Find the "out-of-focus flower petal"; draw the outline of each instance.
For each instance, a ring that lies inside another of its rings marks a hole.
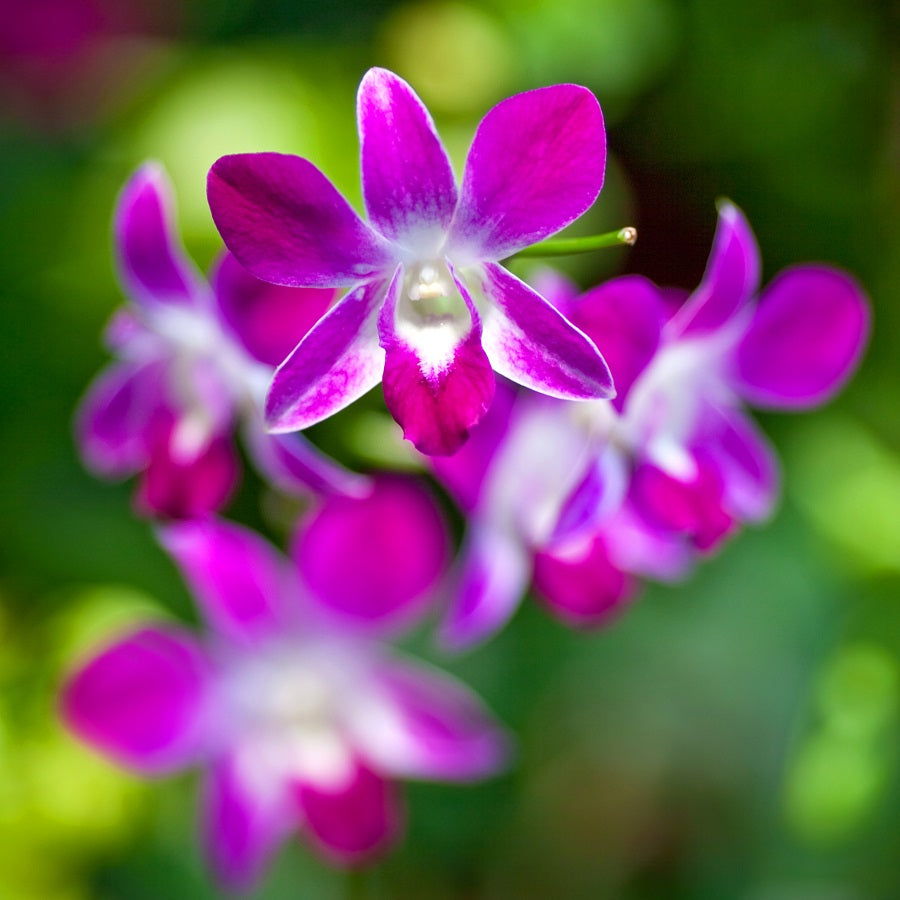
[[[524,386],[548,395],[564,399],[610,398],[614,393],[612,377],[606,364],[593,342],[582,332],[569,322],[543,298],[501,266],[488,262],[484,267],[482,289],[492,305],[485,313],[482,343],[493,368],[499,373]]]
[[[738,348],[736,360],[736,382],[741,394],[754,405],[787,409],[807,408],[824,402],[844,384],[857,365],[867,339],[869,327],[869,306],[866,296],[856,281],[844,272],[823,266],[799,266],[781,272],[764,291],[753,319]]]
[[[555,615],[567,624],[577,627],[594,627],[606,623],[621,612],[634,595],[637,588],[635,580],[614,565],[609,558],[607,547],[602,538],[598,536],[570,549],[564,554],[540,551],[534,557],[534,578],[535,590]]]
[[[604,537],[612,563],[621,570],[664,581],[679,581],[688,575],[696,558],[696,553],[690,542],[682,534],[674,534],[647,521],[631,503],[626,502],[616,515],[609,520],[604,529]]]
[[[616,511],[626,496],[630,474],[628,463],[620,450],[611,443],[593,457],[580,481],[561,506],[559,516],[548,544],[568,543],[595,531],[602,521]]]
[[[221,157],[211,168],[208,179],[208,199],[214,221],[228,248],[251,273],[268,282],[294,287],[349,287],[385,272],[393,266],[393,257],[388,244],[359,217],[326,177],[308,161],[299,157],[276,153],[254,153]]]
[[[325,856],[341,865],[357,864],[378,855],[397,839],[403,827],[404,813],[394,785],[359,763],[347,783],[334,789],[308,783],[297,785],[297,798],[311,838]]]
[[[250,354],[259,361],[275,367],[285,359],[299,342],[327,311],[336,296],[335,289],[293,288],[270,284],[254,277],[230,254],[225,253],[211,276],[215,295],[222,318]]]
[[[174,219],[174,203],[171,186],[161,166],[151,163],[141,167],[127,182],[118,199],[114,220],[114,245],[120,274],[128,294],[137,303],[150,305],[160,303],[190,304],[202,299],[207,291],[205,283],[186,254],[177,236]]]
[[[239,480],[241,467],[231,440],[223,436],[215,436],[197,452],[186,455],[179,452],[175,438],[176,424],[166,417],[154,425],[150,446],[149,464],[142,474],[136,500],[137,509],[144,515],[160,515],[176,519],[188,519],[206,515],[224,506]]]
[[[201,803],[201,829],[207,857],[220,883],[230,890],[247,890],[255,884],[280,843],[300,821],[301,815],[284,803],[287,798],[266,796],[250,791],[241,781],[235,759],[229,755],[214,762],[205,778]]]
[[[76,672],[64,687],[61,700],[61,711],[66,724],[83,740],[122,764],[144,773],[155,774],[179,769],[196,760],[202,748],[208,670],[201,651],[189,637],[174,630],[146,628],[114,643]]]
[[[643,463],[635,467],[631,485],[631,496],[634,503],[639,506],[644,516],[659,527],[680,534],[688,535],[699,549],[709,550],[730,531],[735,522],[723,507],[723,485],[720,474],[707,459],[698,459],[695,454],[695,473],[689,477],[677,477],[650,463]]]
[[[620,411],[631,386],[657,352],[665,313],[657,287],[641,276],[632,275],[614,279],[595,288],[569,304],[568,319],[594,342],[609,367],[616,389],[615,405]]]
[[[109,477],[121,477],[134,473],[147,462],[150,425],[161,398],[163,376],[159,364],[136,365],[130,362],[120,362],[107,367],[95,378],[81,402],[76,417],[76,436],[84,462],[96,473]]]
[[[251,642],[270,635],[285,621],[285,608],[290,584],[284,561],[271,545],[252,531],[223,521],[207,519],[173,524],[161,529],[159,533],[160,542],[176,562],[211,627],[236,642]]]
[[[471,513],[478,503],[484,479],[507,430],[517,390],[505,378],[497,382],[494,398],[487,412],[470,433],[470,437],[463,446],[452,455],[431,457],[429,461],[432,470],[438,479],[451,494],[464,512]]]
[[[319,494],[337,493],[352,496],[364,496],[372,486],[368,478],[348,470],[332,459],[300,434],[269,434],[255,421],[248,424],[244,431],[247,450],[255,465],[262,475],[282,492],[307,495],[310,491]]]
[[[276,371],[266,402],[266,419],[272,431],[285,432],[303,429],[337,412],[379,383],[384,367],[384,352],[378,344],[377,325],[378,313],[385,291],[385,284],[372,282],[360,286],[345,297],[314,327]]]
[[[764,435],[753,422],[736,410],[719,411],[715,432],[706,444],[707,450],[720,471],[723,484],[723,506],[740,520],[759,521],[768,517],[771,513],[779,492],[779,470],[776,454]]]
[[[441,248],[456,206],[457,192],[452,168],[427,110],[407,83],[386,69],[372,68],[363,78],[358,92],[357,111],[361,150],[362,185],[367,210],[372,223],[385,235],[422,258],[434,257]]]
[[[706,271],[700,285],[693,293],[686,304],[672,319],[669,326],[673,334],[693,333],[698,334],[711,332],[720,328],[754,296],[759,286],[760,272],[759,251],[752,231],[742,212],[733,204],[725,203],[720,207],[718,224]]]
[[[403,322],[399,305],[412,303],[401,295],[399,276],[395,276],[379,320],[380,341],[385,350],[383,388],[386,407],[403,429],[404,437],[412,442],[420,452],[433,456],[453,454],[465,442],[471,429],[483,416],[490,404],[495,388],[495,375],[482,347],[480,321],[476,309],[462,284],[457,283],[468,310],[468,321],[462,322],[458,313],[448,321],[417,321],[418,315],[415,309],[409,311],[410,321]]]
[[[374,481],[370,495],[358,499],[342,496],[328,497],[298,533],[293,550],[299,571],[317,601],[328,610],[348,621],[364,626],[391,627],[406,623],[421,612],[447,563],[449,542],[445,523],[433,498],[414,482],[399,478],[382,477]]]
[[[453,592],[453,603],[441,625],[439,637],[442,646],[453,649],[462,649],[486,639],[500,629],[509,619],[517,608],[528,585],[531,567],[529,552],[517,538],[507,532],[489,525],[481,526],[477,523],[470,528],[461,554],[459,572]]]
[[[391,713],[386,717],[370,716],[357,732],[361,751],[381,771],[397,777],[468,781],[492,775],[504,767],[510,757],[511,741],[477,696],[454,678],[421,664],[390,661],[380,665],[377,673],[378,687]]]
[[[602,187],[606,155],[606,140],[602,114],[596,98],[588,89],[568,83],[529,91],[504,100],[487,113],[478,128],[466,162],[459,204],[450,232],[448,253],[475,260],[500,260],[529,245],[550,236],[576,219],[592,205]]]

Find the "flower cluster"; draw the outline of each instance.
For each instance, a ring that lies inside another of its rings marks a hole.
[[[403,818],[398,779],[473,780],[501,771],[510,757],[510,739],[472,691],[447,675],[399,655],[391,643],[440,608],[442,645],[457,649],[485,640],[505,624],[530,586],[563,621],[581,627],[604,623],[636,594],[641,579],[679,580],[741,525],[770,515],[779,488],[776,456],[744,407],[800,410],[825,402],[847,379],[859,360],[868,332],[868,301],[851,276],[824,265],[803,265],[782,272],[760,293],[760,257],[749,225],[737,206],[723,203],[708,267],[699,287],[687,297],[630,274],[582,293],[552,271],[528,286],[502,265],[505,259],[569,225],[593,203],[604,181],[605,135],[597,99],[581,86],[561,85],[519,94],[491,109],[477,130],[459,188],[427,110],[405,82],[385,70],[371,70],[357,99],[366,223],[310,161],[273,152],[222,157],[209,172],[208,203],[227,248],[205,281],[188,261],[175,231],[169,186],[160,168],[147,164],[127,182],[115,212],[115,245],[121,282],[132,304],[114,317],[106,336],[117,359],[90,387],[77,417],[78,440],[87,465],[105,477],[139,474],[138,508],[166,521],[156,533],[193,593],[208,630],[203,638],[178,625],[149,623],[116,638],[73,671],[62,692],[62,715],[75,734],[121,764],[150,775],[203,765],[203,837],[213,869],[226,885],[248,887],[287,834],[300,829],[330,862],[354,865],[385,849],[400,833]],[[338,412],[381,381],[386,406],[467,521],[456,564],[443,514],[420,479],[350,472],[295,432]],[[260,535],[217,518],[240,472],[231,437],[240,428],[250,460],[270,485],[308,498],[286,559]]]

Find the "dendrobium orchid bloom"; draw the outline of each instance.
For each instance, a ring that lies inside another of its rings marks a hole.
[[[527,387],[556,397],[581,400],[612,396],[610,372],[593,342],[564,319],[547,301],[499,264],[501,260],[569,225],[594,202],[603,183],[606,136],[599,104],[587,88],[561,84],[516,95],[495,106],[481,122],[468,156],[460,190],[429,113],[407,83],[388,71],[372,68],[361,83],[357,102],[363,193],[370,223],[364,223],[322,173],[306,159],[274,153],[223,156],[209,173],[208,196],[213,217],[229,250],[255,276],[280,285],[349,288],[349,292],[310,332],[277,370],[267,401],[266,416],[273,432],[297,431],[331,415],[382,381],[387,408],[420,451],[438,456],[455,453],[487,409],[494,393],[494,370]]]
[[[334,291],[284,289],[256,280],[227,253],[221,258],[207,283],[186,256],[175,231],[171,188],[161,167],[147,163],[130,178],[119,197],[115,215],[114,240],[121,282],[132,303],[113,318],[106,337],[119,359],[101,373],[88,390],[77,416],[78,438],[83,457],[93,471],[112,478],[143,472],[138,502],[143,511],[175,517],[190,517],[219,509],[228,498],[240,471],[230,437],[242,421],[249,451],[261,471],[286,490],[357,491],[364,489],[364,480],[345,471],[302,439],[269,436],[263,426],[263,402],[275,366],[334,300]]]
[[[175,523],[161,530],[161,539],[192,589],[211,632],[204,642],[178,626],[147,626],[118,639],[76,671],[64,688],[61,706],[66,723],[77,735],[117,762],[151,776],[199,764],[206,767],[202,803],[203,841],[217,876],[231,888],[251,886],[280,842],[299,827],[329,861],[346,865],[358,863],[383,850],[401,831],[403,815],[396,778],[471,781],[496,773],[507,762],[508,739],[473,693],[449,676],[391,653],[375,636],[420,612],[447,559],[447,537],[440,517],[429,498],[409,483],[382,479],[366,500],[332,497],[299,534],[293,566],[260,537],[240,527],[209,519]],[[353,558],[352,571],[322,567],[322,557]]]
[[[776,409],[804,409],[823,403],[849,378],[860,357],[868,332],[868,301],[858,284],[846,273],[821,265],[798,265],[779,274],[757,299],[760,265],[754,237],[741,211],[724,203],[707,270],[699,288],[673,313],[670,296],[642,277],[628,276],[605,283],[580,297],[560,287],[547,292],[570,319],[596,341],[612,369],[619,392],[614,400],[574,404],[524,397],[495,408],[456,457],[432,462],[435,471],[470,517],[454,600],[444,624],[444,642],[458,647],[483,639],[498,629],[514,611],[533,576],[537,590],[560,617],[577,625],[602,622],[634,592],[630,574],[668,580],[686,575],[698,553],[710,551],[741,522],[761,520],[770,514],[778,492],[778,469],[773,450],[743,409],[744,403]]]

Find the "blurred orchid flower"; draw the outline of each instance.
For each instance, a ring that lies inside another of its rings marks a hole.
[[[495,106],[481,121],[468,157],[460,191],[429,113],[407,83],[388,71],[372,68],[360,84],[358,104],[363,193],[371,225],[361,220],[325,176],[306,159],[273,153],[225,156],[213,164],[207,184],[212,215],[228,248],[255,276],[280,285],[349,288],[349,292],[310,332],[277,370],[267,401],[267,419],[274,432],[297,431],[331,415],[382,381],[387,408],[419,451],[439,456],[455,452],[488,408],[495,389],[494,371],[539,392],[566,399],[606,398],[614,393],[608,368],[591,340],[571,325],[549,303],[498,263],[503,259],[567,226],[594,202],[603,183],[606,136],[599,104],[587,88],[561,84],[516,95]]]
[[[431,460],[433,469],[470,517],[453,602],[444,624],[443,639],[459,647],[484,639],[503,625],[518,605],[532,578],[538,593],[563,620],[580,625],[603,623],[635,592],[634,574],[668,581],[687,574],[698,552],[709,552],[741,522],[763,520],[771,511],[778,493],[778,469],[774,451],[743,409],[745,403],[777,409],[806,409],[824,402],[844,384],[858,363],[868,334],[869,304],[860,286],[848,274],[824,265],[800,265],[784,271],[757,297],[760,264],[756,243],[743,215],[733,204],[723,204],[707,270],[697,291],[673,308],[673,296],[638,275],[611,280],[581,296],[556,278],[544,290],[561,311],[596,342],[613,371],[618,391],[615,399],[572,404],[522,396],[496,404],[465,448],[452,458]]]
[[[366,499],[330,497],[299,532],[292,565],[256,533],[212,519],[173,523],[159,533],[194,594],[211,632],[203,642],[179,626],[148,626],[116,640],[76,671],[64,687],[61,703],[64,720],[77,735],[114,760],[146,775],[163,774],[194,765],[204,765],[203,840],[216,875],[229,887],[246,889],[258,879],[272,853],[289,833],[300,828],[326,858],[341,865],[357,864],[382,851],[401,832],[403,811],[395,780],[405,778],[468,781],[494,774],[506,764],[508,739],[473,693],[446,674],[394,654],[378,638],[420,618],[447,561],[447,537],[443,521],[429,496],[408,481],[381,479]],[[335,569],[328,560],[353,558],[353,566]]]
[[[98,474],[114,478],[142,472],[138,503],[145,512],[185,518],[216,510],[226,503],[240,471],[230,436],[242,424],[249,453],[263,473],[285,490],[360,492],[366,488],[366,480],[344,470],[303,439],[269,436],[263,426],[262,409],[266,388],[276,365],[326,310],[335,296],[331,290],[294,290],[275,287],[255,279],[227,253],[219,260],[208,284],[186,256],[175,231],[171,187],[161,167],[147,163],[130,178],[118,199],[114,227],[114,243],[121,281],[131,303],[112,318],[106,340],[118,358],[92,383],[77,413],[77,438],[86,464]]]

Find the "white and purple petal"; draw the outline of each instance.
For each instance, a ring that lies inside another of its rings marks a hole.
[[[488,263],[483,266],[482,289],[491,306],[485,313],[483,326],[482,343],[493,368],[500,374],[528,388],[560,399],[585,399],[608,398],[614,395],[613,380],[605,361],[591,339],[564,318],[552,305],[500,265]]]
[[[508,763],[511,752],[511,740],[476,695],[456,679],[423,664],[392,660],[381,663],[374,675],[384,711],[383,715],[364,715],[354,733],[360,750],[380,771],[396,777],[450,781],[466,781],[484,778],[497,773]]]
[[[164,381],[162,368],[158,363],[136,364],[127,361],[114,363],[102,370],[89,387],[78,408],[75,425],[76,437],[85,464],[95,473],[108,477],[122,477],[134,473],[146,464],[150,450],[150,426],[163,400]]]
[[[448,253],[461,261],[500,260],[523,248],[552,235],[576,219],[593,204],[603,184],[606,155],[606,140],[602,114],[595,96],[583,86],[564,84],[529,91],[506,99],[489,111],[479,126],[467,158],[458,208],[448,238]]]
[[[300,822],[301,815],[286,802],[287,798],[253,792],[240,776],[240,768],[234,756],[230,755],[214,760],[206,775],[201,798],[201,835],[212,870],[221,884],[231,891],[247,891],[257,882],[280,844]]]
[[[148,163],[143,166],[129,179],[118,198],[114,219],[114,246],[119,273],[129,297],[140,305],[167,304],[190,304],[203,301],[209,289],[184,251],[176,232],[172,189],[163,169],[158,164]]]
[[[446,524],[433,498],[424,488],[409,480],[395,477],[382,477],[374,480],[369,495],[359,498],[334,495],[327,498],[298,532],[292,549],[298,570],[310,590],[313,600],[326,611],[339,616],[343,624],[382,630],[409,623],[424,611],[448,562],[449,542]]]
[[[735,205],[725,202],[720,207],[718,224],[705,274],[699,286],[669,323],[668,329],[672,335],[688,334],[705,334],[720,329],[748,303],[758,290],[760,275],[760,259],[755,237],[744,215]]]
[[[802,409],[821,404],[843,386],[858,364],[869,333],[869,303],[857,281],[844,272],[826,266],[797,266],[780,273],[764,291],[754,316],[737,349],[734,365],[735,385],[746,400],[755,405],[773,408]]]
[[[367,72],[360,85],[357,103],[357,112],[361,149],[361,168],[363,192],[369,218],[378,230],[418,258],[435,257],[441,248],[456,207],[457,193],[453,170],[427,110],[408,84],[396,75],[384,69],[374,68]]]
[[[325,494],[337,493],[355,497],[364,496],[371,488],[370,480],[365,476],[349,471],[299,434],[269,434],[255,418],[244,428],[245,445],[248,453],[258,471],[279,490],[292,495]]]
[[[728,511],[742,521],[762,521],[770,516],[778,496],[779,486],[779,469],[776,454],[760,429],[749,419],[736,410],[718,411],[718,420],[714,433],[703,440],[706,450],[719,470],[723,486],[723,504]]]
[[[271,431],[280,432],[300,430],[324,419],[348,405],[379,383],[383,374],[385,354],[378,342],[377,322],[386,287],[383,282],[369,282],[352,291],[318,322],[276,371],[266,401],[266,419]]]
[[[204,654],[191,638],[177,630],[149,627],[122,638],[101,652],[69,678],[62,691],[61,714],[68,727],[81,739],[121,764],[146,774],[157,774],[180,769],[196,761],[202,753],[206,739],[206,715],[210,674]]]
[[[531,573],[530,553],[520,539],[503,529],[475,521],[471,525],[461,552],[457,575],[452,590],[452,602],[440,627],[439,638],[441,645],[449,649],[460,650],[485,640],[503,627],[518,607],[527,588]]]
[[[289,619],[287,607],[291,585],[285,561],[269,543],[252,531],[224,521],[205,519],[170,525],[159,530],[160,542],[177,564],[211,628],[236,643],[252,643],[276,633]]]
[[[256,153],[227,156],[218,159],[209,172],[207,190],[209,203],[214,221],[227,247],[251,273],[265,281],[293,287],[348,287],[390,271],[396,265],[388,243],[363,222],[324,174],[304,158],[278,153]]]

